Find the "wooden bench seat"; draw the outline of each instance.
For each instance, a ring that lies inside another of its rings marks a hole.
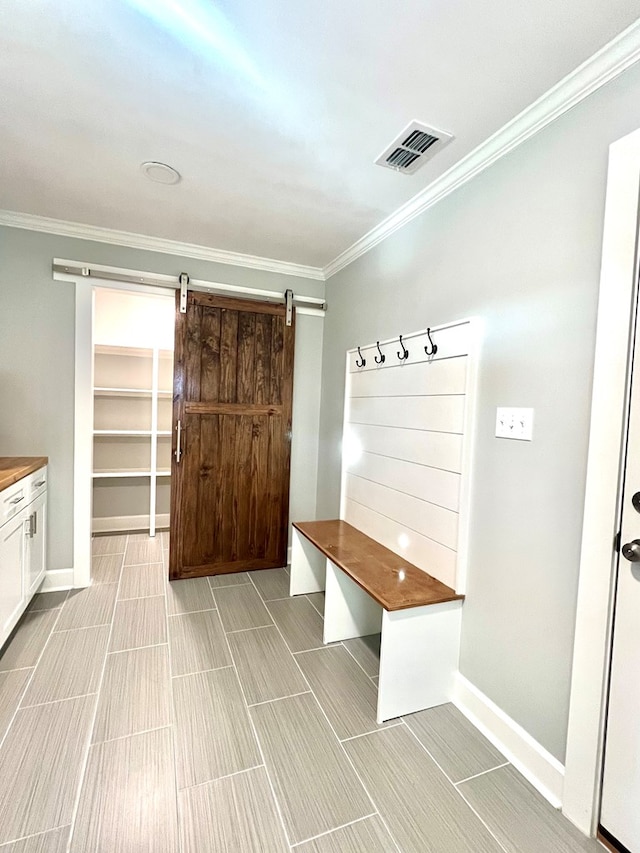
[[[305,537],[326,557],[347,574],[364,590],[387,611],[395,611],[413,607],[431,605],[465,598],[449,587],[400,557],[343,520],[324,520],[309,522],[294,522],[292,526]]]
[[[349,524],[341,520],[294,522],[290,580],[291,596],[325,591],[323,642],[329,643],[377,633],[381,634],[380,664],[378,686],[377,718],[379,722],[451,701],[458,664],[462,602],[464,597]]]

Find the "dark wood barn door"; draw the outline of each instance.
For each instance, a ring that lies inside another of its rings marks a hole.
[[[286,566],[288,518],[295,316],[291,326],[286,325],[284,305],[220,297],[189,291],[186,313],[179,313],[179,292],[176,296],[176,314],[171,491],[170,578],[180,578]]]

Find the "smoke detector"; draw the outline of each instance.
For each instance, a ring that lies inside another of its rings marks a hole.
[[[374,162],[378,165],[406,174],[413,174],[440,150],[455,138],[452,134],[413,120],[402,132],[380,155]]]
[[[163,163],[155,161],[146,161],[141,164],[140,169],[146,177],[155,182],[167,185],[171,185],[179,183],[181,179],[180,173],[172,167]]]

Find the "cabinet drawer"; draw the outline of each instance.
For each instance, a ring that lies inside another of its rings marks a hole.
[[[30,502],[28,478],[24,478],[1,492],[0,493],[0,526],[8,520],[12,518],[18,513]]]
[[[31,474],[27,479],[28,483],[28,489],[27,500],[29,503],[41,494],[46,491],[47,487],[48,473],[48,469],[46,465]]]

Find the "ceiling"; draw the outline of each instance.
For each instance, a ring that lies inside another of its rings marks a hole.
[[[637,0],[538,0],[534,3],[485,0],[220,0],[1,0],[0,11],[0,208],[303,264],[322,267],[468,153],[637,18]],[[455,140],[414,175],[401,175],[372,163],[413,118],[455,134]],[[138,168],[144,160],[165,161],[180,171],[184,179],[174,187],[151,183]]]

